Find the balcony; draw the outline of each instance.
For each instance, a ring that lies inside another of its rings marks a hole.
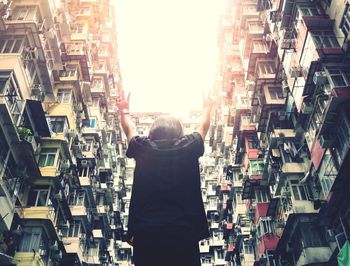
[[[209,245],[212,247],[220,247],[224,246],[225,242],[225,240],[223,239],[215,239],[211,238],[209,241]]]
[[[85,206],[75,206],[71,205],[70,208],[73,218],[75,216],[81,217],[79,216],[87,216],[87,211]]]
[[[45,265],[39,253],[35,252],[21,252],[17,251],[14,257],[14,261],[16,261],[16,265],[19,266],[29,266],[27,265],[40,266]]]
[[[80,43],[66,43],[65,46],[65,52],[63,52],[61,56],[64,65],[65,63],[69,64],[70,61],[78,61],[80,66],[83,81],[90,81],[90,75],[89,73],[88,58],[86,49],[84,41]]]
[[[323,246],[325,247],[306,247],[302,249],[302,252],[297,260],[296,266],[308,265],[312,265],[314,264],[321,263],[319,264],[327,263],[330,258],[332,254],[331,248]]]
[[[42,226],[44,225],[49,233],[50,238],[54,240],[60,240],[60,237],[57,230],[56,223],[55,221],[56,217],[55,209],[51,206],[34,206],[30,207],[16,207],[16,211],[18,215],[22,220],[23,225],[27,225],[38,226],[36,225]]]
[[[255,212],[255,223],[259,223],[258,222],[260,218],[261,217],[265,217],[267,216],[267,212],[269,207],[269,202],[263,203],[256,203]]]
[[[267,251],[272,251],[276,249],[279,241],[280,240],[279,237],[276,236],[271,234],[264,234],[259,241],[258,248],[259,253],[259,257]],[[304,263],[303,265],[305,265]]]
[[[281,171],[283,175],[294,174],[303,174],[308,171],[307,170],[308,168],[306,163],[302,162],[302,163],[293,162],[290,162],[282,164]]]
[[[77,254],[77,256],[79,260],[80,264],[81,262],[81,265],[84,257],[84,251],[80,245],[81,239],[80,237],[63,237],[62,239],[63,245],[64,243],[65,250],[67,254]]]
[[[49,220],[52,224],[54,228],[55,226],[55,221],[54,223],[55,215],[54,210],[52,207],[46,206],[42,206],[38,207],[34,206],[32,207],[28,207],[22,208],[18,207],[16,208],[17,212],[22,219],[30,219]]]

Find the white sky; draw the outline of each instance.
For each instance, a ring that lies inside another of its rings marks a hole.
[[[123,87],[126,93],[131,92],[130,103],[130,111],[152,111],[169,112],[176,115],[182,115],[201,107],[203,92],[207,92],[213,88],[217,59],[217,36],[219,17],[222,13],[224,0],[115,0],[118,40],[118,54],[123,82]]]

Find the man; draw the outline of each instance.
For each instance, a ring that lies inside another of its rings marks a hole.
[[[127,157],[136,159],[136,163],[129,214],[128,229],[128,237],[133,242],[134,250],[134,260],[136,266],[155,266],[159,265],[193,266],[200,265],[200,257],[198,241],[209,237],[208,225],[202,200],[200,184],[199,158],[204,152],[204,140],[210,125],[210,114],[214,103],[210,98],[206,100],[198,128],[192,134],[184,135],[180,121],[170,116],[163,116],[159,118],[152,124],[148,137],[137,136],[135,126],[129,115],[128,109],[129,95],[127,100],[121,98],[118,102],[121,124],[128,141]]]

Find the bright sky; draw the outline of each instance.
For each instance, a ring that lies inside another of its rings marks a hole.
[[[222,13],[224,0],[115,0],[117,25],[120,68],[123,81],[123,87],[126,93],[131,92],[130,103],[130,111],[152,111],[169,112],[175,115],[182,115],[201,107],[203,92],[207,92],[213,88],[217,61],[217,41],[219,17]]]

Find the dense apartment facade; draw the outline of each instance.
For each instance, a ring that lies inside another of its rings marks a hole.
[[[92,0],[71,1],[29,0],[0,1],[0,178],[1,182],[0,237],[0,265],[131,265],[131,258],[125,255],[130,248],[124,241],[122,218],[125,165],[125,147],[115,111],[115,98],[121,87],[121,80],[118,61],[114,9],[109,0],[98,1]]]
[[[222,246],[226,263],[234,265],[349,265],[348,246],[350,218],[349,211],[348,151],[349,147],[349,84],[350,80],[349,19],[349,1],[275,1],[255,0],[247,1],[227,1],[226,11],[221,20],[218,44],[220,53],[215,90],[226,98],[224,104],[214,118],[215,122],[210,136],[212,148],[215,154],[212,168],[218,170],[215,174],[217,188],[213,202],[218,204],[215,215],[219,216],[218,222],[226,242]],[[223,265],[213,257],[206,265]],[[225,132],[230,132],[232,136],[225,138]]]

